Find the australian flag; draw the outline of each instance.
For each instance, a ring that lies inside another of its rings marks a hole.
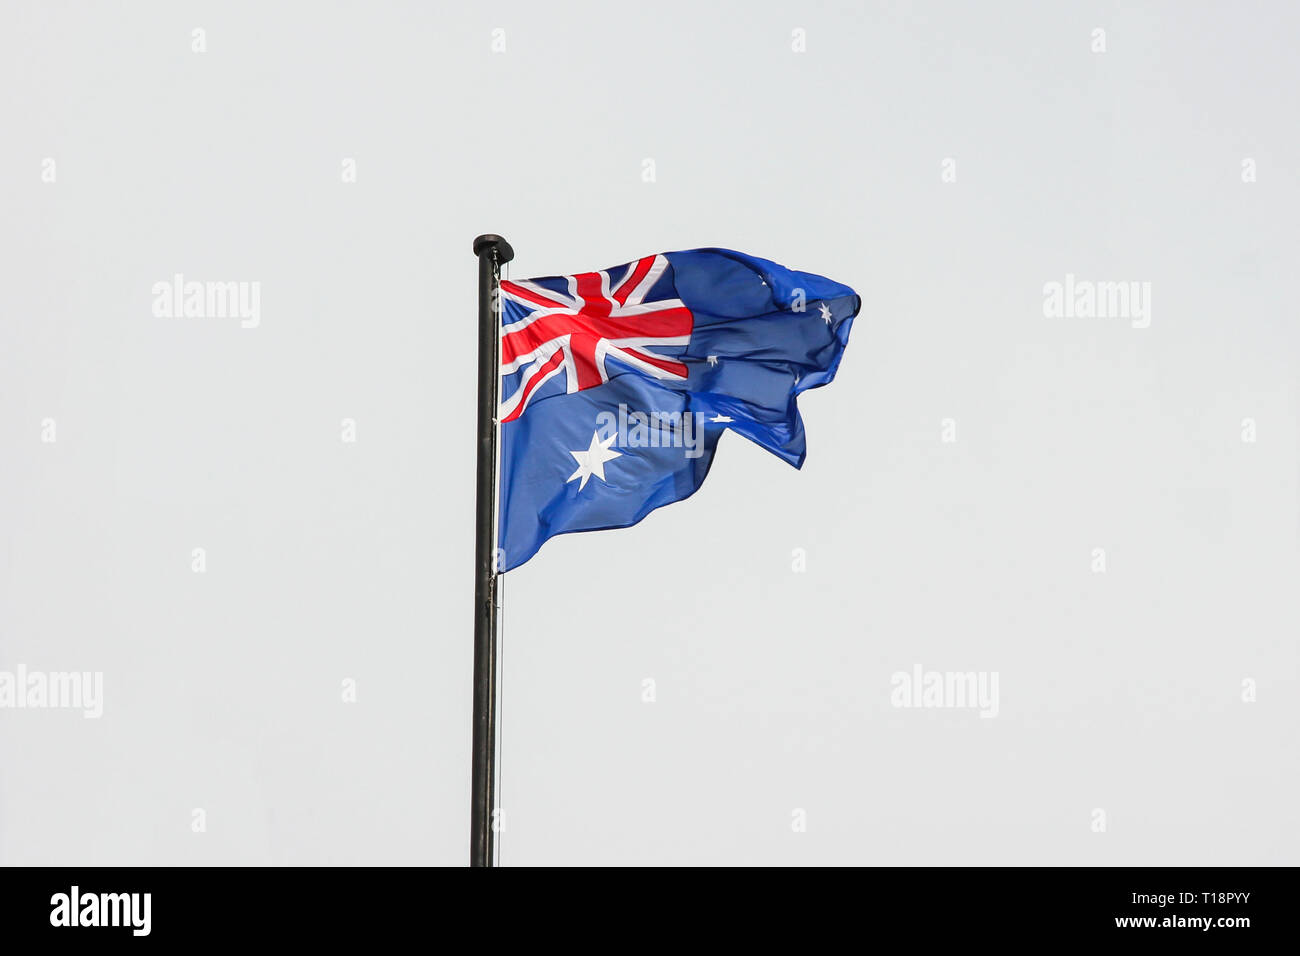
[[[806,455],[804,428],[796,402],[798,393],[833,380],[861,298],[847,285],[727,249],[709,248],[653,255],[600,272],[502,282],[499,571],[511,570],[531,558],[547,538],[564,533],[631,526],[660,506],[687,498],[705,481],[720,435],[728,429],[743,435],[798,468]]]

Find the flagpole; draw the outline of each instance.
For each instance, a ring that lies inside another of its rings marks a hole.
[[[497,680],[497,566],[495,533],[496,515],[497,432],[496,424],[499,378],[499,321],[498,290],[501,265],[513,260],[513,249],[503,237],[486,233],[474,239],[473,250],[479,261],[479,350],[478,363],[475,594],[472,744],[471,829],[470,866],[493,866],[495,862],[495,834],[493,828],[493,812],[496,808]]]

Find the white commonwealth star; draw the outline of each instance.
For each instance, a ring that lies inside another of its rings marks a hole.
[[[832,313],[828,306],[823,301],[819,307],[822,318],[827,322],[825,323],[830,324],[832,320]]]
[[[713,423],[727,423],[735,421],[732,417],[718,413],[708,420]]]
[[[593,474],[605,482],[604,466],[605,462],[621,456],[621,452],[613,451],[609,447],[618,435],[614,434],[602,442],[599,438],[598,432],[594,432],[589,449],[569,452],[578,464],[578,469],[565,481],[568,483],[580,478],[580,492],[590,478]]]

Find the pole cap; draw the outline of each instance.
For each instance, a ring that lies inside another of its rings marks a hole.
[[[494,234],[485,234],[477,237],[473,243],[473,250],[475,255],[480,258],[486,253],[495,248],[497,252],[497,261],[502,264],[512,261],[514,257],[514,252],[512,247],[502,236]]]

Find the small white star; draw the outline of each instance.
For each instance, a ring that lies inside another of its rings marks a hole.
[[[819,307],[822,317],[828,325],[832,320],[832,313],[828,306],[823,301]]]
[[[728,423],[735,420],[731,417],[720,414],[716,414],[712,418],[708,419],[710,422],[717,423]]]
[[[578,469],[565,481],[568,483],[580,478],[580,491],[584,488],[588,480],[593,474],[605,482],[604,466],[605,462],[621,456],[621,452],[613,451],[609,448],[618,434],[613,434],[602,442],[599,438],[598,432],[593,432],[592,442],[587,450],[569,452],[578,464]]]
[[[707,359],[710,366],[716,366],[718,360],[716,355],[708,355]]]

